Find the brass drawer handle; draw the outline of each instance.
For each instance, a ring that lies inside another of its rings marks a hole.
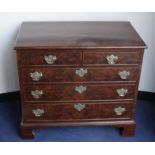
[[[121,115],[126,111],[125,108],[124,108],[120,106],[116,108],[114,108],[114,110],[115,114],[119,116]]]
[[[88,70],[87,69],[79,68],[81,69],[77,69],[75,72],[75,74],[79,76],[80,77],[81,77],[85,76],[88,72]]]
[[[118,60],[118,56],[116,55],[112,55],[114,54],[110,55],[109,55],[106,57],[108,64],[116,64],[117,60]]]
[[[117,89],[117,91],[118,95],[122,97],[126,95],[128,93],[128,89],[122,88],[121,89]]]
[[[35,117],[39,117],[43,115],[45,113],[44,109],[35,109],[31,111],[33,112],[31,113],[33,113]]]
[[[42,76],[43,76],[42,72],[36,72],[38,71],[31,73],[30,72],[30,77],[31,77],[33,81],[39,81]]]
[[[44,58],[47,64],[54,64],[57,59],[56,55],[47,55],[49,56],[44,56]]]
[[[84,109],[85,109],[86,105],[85,107],[85,104],[79,103],[75,104],[74,105],[74,109],[75,109],[80,112],[81,111]]]
[[[130,72],[125,70],[123,71],[118,72],[118,76],[119,75],[121,79],[127,79],[130,74]]]
[[[75,91],[76,91],[80,94],[84,93],[87,89],[87,86],[84,86],[80,85],[75,87]]]
[[[39,99],[41,95],[42,96],[43,95],[43,91],[41,90],[33,90],[35,91],[31,91],[31,95],[32,95],[34,99]]]

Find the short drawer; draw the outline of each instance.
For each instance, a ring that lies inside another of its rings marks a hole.
[[[22,65],[43,65],[60,66],[58,65],[65,66],[79,66],[77,65],[81,64],[82,60],[81,52],[71,51],[70,52],[68,51],[63,50],[57,51],[54,50],[50,51],[44,50],[46,51],[35,51],[31,50],[33,51],[26,51],[20,52],[20,56],[19,63]]]
[[[74,121],[78,120],[82,121],[87,120],[105,120],[124,119],[130,119],[132,116],[132,105],[133,104],[124,102],[124,103],[77,103],[72,103],[52,104],[48,104],[44,105],[43,103],[41,104],[33,105],[25,104],[23,113],[24,115],[24,121],[55,121],[53,122],[60,121]]]
[[[84,52],[84,56],[83,61],[84,65],[113,65],[134,65],[139,64],[140,60],[140,57],[139,52]]]
[[[134,99],[134,95],[136,90],[136,85],[132,84],[105,84],[107,85],[99,84],[60,84],[56,85],[56,84],[51,85],[47,84],[44,84],[40,85],[28,85],[24,86],[24,100],[27,101],[37,101],[35,102],[42,101],[56,101],[61,102],[76,101],[95,100],[125,100],[123,99],[129,100],[130,98],[130,100]]]
[[[137,81],[139,69],[135,67],[99,67],[95,68],[91,67],[83,68],[62,68],[38,67],[34,67],[32,68],[23,68],[22,71],[22,78],[24,83],[34,83],[45,82],[43,83],[52,82],[71,82],[69,83],[76,82],[102,82],[107,81],[111,82],[120,81]]]

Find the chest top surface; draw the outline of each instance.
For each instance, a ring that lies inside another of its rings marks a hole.
[[[35,49],[64,48],[146,48],[146,44],[144,42],[129,22],[23,22],[20,29],[15,46],[15,49],[31,49],[31,48]]]

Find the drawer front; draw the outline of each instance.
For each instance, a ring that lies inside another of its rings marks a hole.
[[[44,120],[53,121],[72,121],[79,120],[101,120],[120,119],[128,119],[132,117],[132,104],[130,103],[109,103],[105,104],[99,103],[63,103],[61,104],[50,104],[46,105],[42,104],[32,105],[24,105],[24,121],[46,121]]]
[[[139,64],[140,58],[139,52],[85,52],[84,55],[84,59],[83,61],[84,65],[113,65],[132,65]]]
[[[23,65],[43,65],[60,66],[58,65],[65,66],[78,66],[80,63],[81,65],[82,57],[80,52],[64,52],[63,50],[58,52],[50,51],[32,51],[20,52],[20,64]]]
[[[45,84],[43,85],[30,85],[24,86],[24,97],[25,101],[37,101],[35,102],[42,101],[55,101],[62,102],[73,101],[92,100],[115,100],[134,99],[134,95],[136,90],[136,85],[128,84],[121,84],[105,85],[99,84],[101,85],[91,84],[73,84],[53,85]]]
[[[134,67],[121,67],[113,68],[111,67],[97,68],[55,68],[41,67],[43,68],[35,67],[33,68],[23,68],[22,70],[22,74],[23,82],[26,83],[30,83],[35,82],[33,83],[46,82],[44,83],[49,82],[95,82],[100,81],[98,82],[109,81],[136,81],[138,77],[138,68]]]

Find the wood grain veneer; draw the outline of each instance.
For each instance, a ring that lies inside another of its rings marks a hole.
[[[14,49],[16,50],[19,76],[22,109],[21,128],[21,137],[27,139],[34,138],[33,130],[45,128],[50,126],[93,125],[109,125],[114,127],[123,129],[122,136],[133,136],[135,132],[135,128],[136,124],[134,118],[137,94],[142,64],[143,55],[146,45],[129,22],[23,22],[20,29]],[[81,85],[85,90],[81,93],[80,93],[74,89]],[[52,63],[48,63],[45,57],[56,59]],[[117,91],[117,89],[122,89],[127,92],[120,95]],[[119,73],[125,71],[125,78],[122,78]],[[39,91],[40,95],[33,94],[32,91]],[[82,70],[83,73],[79,75],[79,71],[76,70]],[[108,58],[113,59],[111,63],[109,62]],[[35,75],[38,77],[31,78]]]

